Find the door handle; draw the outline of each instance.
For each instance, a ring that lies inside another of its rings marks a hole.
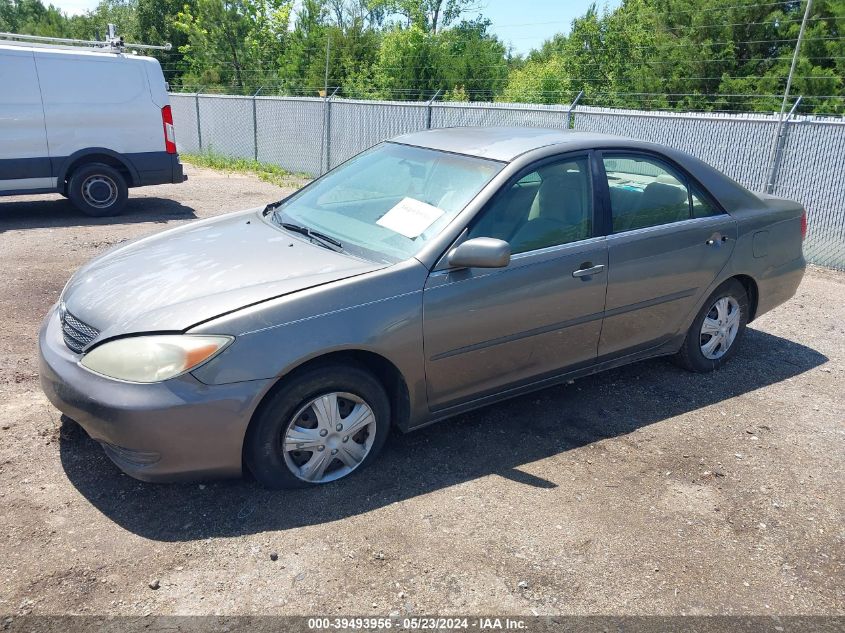
[[[706,245],[711,246],[715,245],[718,241],[723,243],[728,241],[728,236],[721,236],[717,238],[711,238],[706,241]]]
[[[589,276],[603,272],[605,266],[600,264],[592,267],[578,269],[572,272],[572,276],[576,278],[585,277]]]

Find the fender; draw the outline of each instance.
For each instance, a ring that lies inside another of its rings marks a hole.
[[[95,147],[80,149],[67,157],[51,157],[53,176],[57,178],[57,188],[61,188],[59,183],[63,183],[67,177],[68,171],[73,164],[87,156],[105,155],[113,159],[118,162],[126,168],[130,175],[131,181],[129,185],[139,182],[139,174],[134,164],[124,155],[107,148]]]

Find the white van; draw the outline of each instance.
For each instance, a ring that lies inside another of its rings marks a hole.
[[[156,59],[118,51],[101,51],[7,43],[0,43],[0,195],[59,193],[69,198],[78,209],[92,216],[113,215],[121,211],[127,200],[129,187],[182,182],[185,178],[177,155],[173,125],[166,85],[160,65]]]

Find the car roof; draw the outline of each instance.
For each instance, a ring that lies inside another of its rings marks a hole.
[[[391,142],[509,162],[530,151],[553,145],[569,146],[574,149],[611,144],[615,145],[620,141],[627,141],[636,146],[637,141],[616,136],[583,131],[520,127],[452,127],[434,129],[406,134],[393,138]]]
[[[597,149],[639,150],[656,153],[675,162],[690,174],[727,209],[758,208],[761,199],[724,174],[697,158],[680,150],[646,141],[586,131],[519,127],[454,127],[432,129],[403,135],[393,138],[391,142],[496,160],[510,163],[523,156],[545,148],[556,147],[563,151]],[[547,154],[543,151],[537,154]]]

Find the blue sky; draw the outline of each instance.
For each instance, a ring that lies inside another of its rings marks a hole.
[[[504,42],[511,45],[515,53],[525,53],[540,46],[542,42],[559,32],[568,32],[573,19],[584,14],[594,0],[479,0],[479,11],[493,22],[492,29]],[[597,5],[601,11],[605,6],[614,7],[620,4],[620,0],[596,0]]]
[[[568,32],[572,19],[584,14],[593,0],[479,0],[477,7],[479,12],[493,21],[492,30],[506,43],[511,45],[515,53],[527,53],[557,32]],[[45,4],[51,2],[66,13],[79,14],[94,8],[99,0],[48,0]],[[601,8],[607,5],[612,7],[618,5],[621,0],[597,0],[597,5]],[[466,17],[474,17],[474,12],[468,12]]]

